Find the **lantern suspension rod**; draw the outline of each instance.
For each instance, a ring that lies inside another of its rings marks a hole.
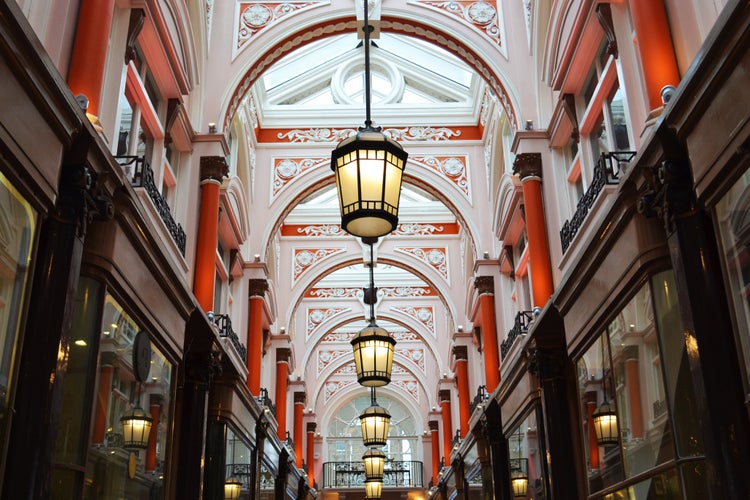
[[[375,303],[377,299],[376,295],[376,291],[374,285],[374,270],[373,243],[370,239],[369,243],[370,249],[370,263],[369,267],[370,287],[370,318],[371,324],[375,324]]]
[[[377,405],[375,387],[371,387],[371,405],[373,406]]]
[[[365,71],[365,95],[366,113],[365,126],[364,128],[360,127],[360,131],[379,131],[381,127],[372,127],[370,91],[371,87],[370,66],[370,57],[369,53],[370,45],[370,38],[371,32],[375,29],[369,24],[368,9],[368,0],[363,0],[364,6],[364,25],[363,23],[364,41]]]

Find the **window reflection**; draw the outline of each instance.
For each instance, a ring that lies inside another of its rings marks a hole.
[[[538,426],[537,413],[531,411],[511,433],[507,438],[512,494],[512,498],[521,499],[542,500],[546,499],[546,489],[542,466],[542,437]]]

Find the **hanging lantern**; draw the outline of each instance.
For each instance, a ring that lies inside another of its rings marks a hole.
[[[361,426],[364,445],[367,447],[378,446],[386,446],[391,416],[385,408],[380,407],[374,400],[372,406],[368,407],[359,417],[361,422]]]
[[[528,476],[522,471],[518,470],[512,472],[511,477],[511,483],[513,492],[513,496],[516,498],[520,497],[524,498],[527,497],[528,491]]]
[[[368,387],[380,387],[390,383],[391,377],[395,340],[386,330],[376,325],[375,320],[371,317],[370,324],[359,332],[351,341],[353,348],[358,381],[362,385]]]
[[[365,475],[366,480],[382,480],[384,472],[384,467],[386,456],[380,449],[372,448],[365,452],[362,458],[364,463]]]
[[[604,403],[593,413],[592,418],[598,444],[604,446],[616,445],[619,441],[619,434],[616,411],[605,399]]]
[[[225,481],[224,488],[224,500],[235,500],[239,499],[241,493],[242,483],[238,478],[234,477],[230,477]]]
[[[123,416],[120,420],[123,428],[123,446],[125,449],[132,450],[146,449],[148,445],[149,436],[153,421],[149,413],[144,412],[140,405],[136,405],[132,412]]]
[[[371,500],[377,500],[381,498],[382,492],[382,480],[369,480],[369,479],[365,481],[365,498]]]
[[[331,166],[335,176],[340,206],[342,228],[350,234],[359,237],[378,237],[386,235],[396,229],[398,221],[399,200],[403,173],[408,155],[398,143],[388,137],[377,129],[369,128],[359,130],[356,135],[341,141],[331,154]]]

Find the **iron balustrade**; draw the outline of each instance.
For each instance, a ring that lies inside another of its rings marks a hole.
[[[595,201],[605,185],[615,185],[619,183],[619,179],[628,164],[637,154],[633,151],[619,151],[615,152],[602,153],[594,168],[592,181],[585,193],[580,199],[573,217],[564,223],[560,233],[562,252],[566,252],[587,216]]]
[[[244,362],[247,358],[247,349],[240,341],[238,336],[232,327],[231,318],[226,314],[214,314],[213,318],[213,322],[218,328],[220,337],[228,338],[236,350],[240,358]]]
[[[240,464],[226,464],[226,478],[233,477],[240,481],[243,489],[249,489],[252,473],[252,468],[251,464],[238,463]]]
[[[364,462],[324,462],[323,467],[323,488],[364,488],[365,477]],[[421,461],[386,461],[383,477],[383,488],[423,488],[423,465]]]
[[[257,398],[258,403],[263,407],[269,410],[271,414],[275,417],[276,415],[276,407],[275,405],[269,396],[268,390],[265,388],[260,388],[260,394]]]
[[[476,409],[481,405],[483,405],[488,399],[489,401],[490,396],[487,392],[485,384],[478,387],[477,392],[473,400],[470,404],[470,414],[473,414]]]
[[[519,336],[524,335],[528,332],[528,328],[533,318],[533,311],[519,311],[516,315],[514,322],[514,326],[510,329],[506,338],[501,345],[501,359],[504,359]]]
[[[460,445],[462,441],[460,431],[458,428],[452,438],[451,445],[453,449],[457,449]]]
[[[115,156],[115,158],[130,179],[132,187],[141,187],[145,189],[148,194],[167,229],[175,242],[182,255],[185,256],[186,242],[186,237],[185,232],[181,225],[174,220],[169,205],[155,184],[153,171],[145,156]]]

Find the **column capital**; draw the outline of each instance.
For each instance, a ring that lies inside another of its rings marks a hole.
[[[452,352],[457,362],[460,361],[468,361],[468,350],[467,346],[461,345],[452,347]]]
[[[306,393],[303,391],[298,391],[293,393],[294,401],[294,405],[298,404],[305,405],[306,403]]]
[[[287,348],[276,348],[276,360],[277,364],[280,363],[289,363],[291,360],[291,349]]]
[[[513,170],[514,174],[518,174],[522,181],[523,180],[528,177],[535,177],[542,178],[542,164],[541,153],[521,153],[516,155],[513,166]]]
[[[474,278],[474,286],[477,290],[479,294],[494,294],[494,278],[491,276],[478,276]]]
[[[264,279],[248,279],[249,287],[249,296],[251,297],[258,296],[263,297],[268,290],[269,286],[268,281]]]
[[[451,401],[451,391],[447,389],[444,389],[439,391],[439,400],[441,404],[444,402],[450,403]]]
[[[307,434],[308,433],[314,433],[316,430],[317,424],[314,422],[307,422],[306,427]]]
[[[229,168],[225,157],[221,156],[200,156],[200,181],[215,180],[221,183],[224,177],[228,176]]]
[[[428,422],[428,426],[431,432],[438,432],[439,430],[439,422],[436,420],[431,420]]]

